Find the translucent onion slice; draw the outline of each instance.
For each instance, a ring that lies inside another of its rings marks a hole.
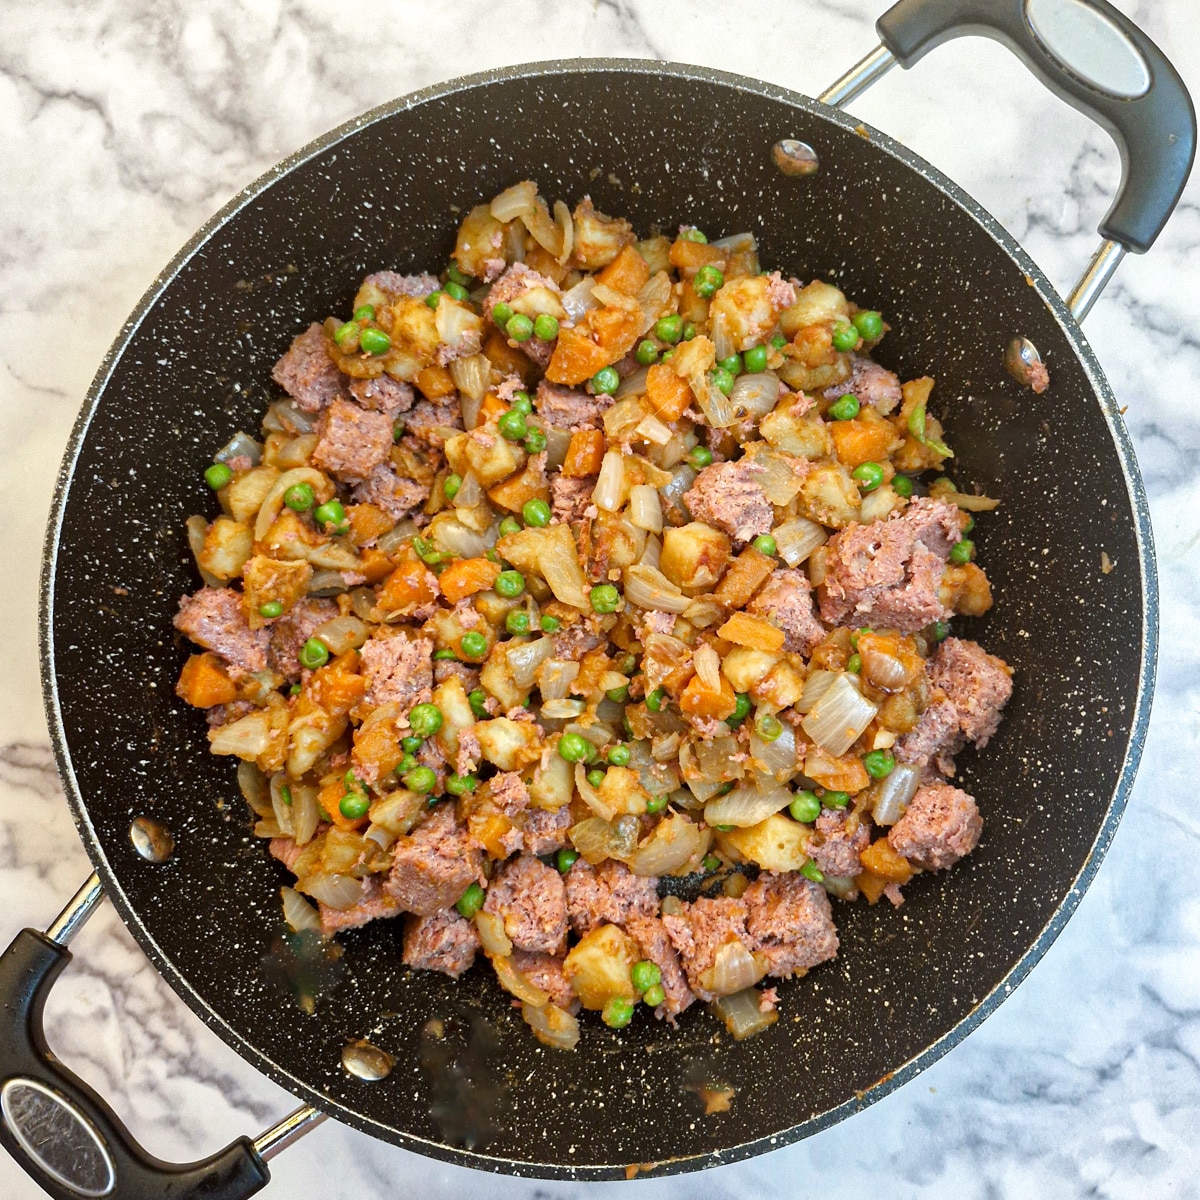
[[[589,784],[586,778],[586,769],[584,763],[576,763],[574,772],[576,788],[581,799],[596,816],[606,822],[612,822],[617,810],[607,803],[600,795],[598,791]]]
[[[538,667],[536,680],[544,702],[566,699],[570,694],[572,684],[580,672],[580,664],[573,661],[548,658]]]
[[[803,719],[802,727],[813,742],[834,756],[840,756],[846,753],[877,713],[878,708],[864,697],[843,675],[838,675],[833,683]]]
[[[260,817],[273,817],[273,807],[268,779],[253,761],[239,761],[237,769],[237,779],[240,791],[249,806]]]
[[[365,885],[363,881],[352,876],[343,874],[323,874],[307,877],[299,888],[314,899],[330,908],[340,911],[348,910],[362,901],[365,895]]]
[[[642,419],[634,429],[634,433],[640,438],[656,446],[664,446],[668,444],[674,435],[670,427],[655,415],[651,414]]]
[[[207,586],[220,589],[224,584],[201,565],[201,556],[203,552],[208,526],[208,522],[203,516],[193,515],[186,520],[186,528],[188,543],[200,575]]]
[[[779,555],[791,567],[796,567],[802,563],[820,546],[827,540],[828,533],[821,525],[802,517],[797,517],[782,524],[773,530]]]
[[[292,783],[290,787],[293,800],[292,811],[293,836],[298,845],[303,846],[312,841],[319,827],[321,819],[324,814],[319,802],[317,787],[313,785]]]
[[[492,217],[504,224],[520,217],[532,214],[536,208],[537,186],[531,181],[521,181],[503,191],[492,200],[489,207]]]
[[[469,397],[478,405],[485,396],[491,381],[492,366],[489,360],[481,353],[455,359],[449,365],[449,370],[457,388],[464,398]]]
[[[653,831],[625,861],[634,874],[643,877],[656,877],[671,874],[702,852],[705,841],[700,827],[679,813],[660,821]]]
[[[522,1005],[522,1016],[538,1040],[547,1047],[564,1050],[574,1050],[580,1038],[580,1028],[578,1020],[571,1014],[551,1003],[539,1007],[527,1003]]]
[[[794,706],[796,710],[802,714],[808,714],[832,686],[838,677],[837,672],[818,669],[810,672],[807,678],[800,698]]]
[[[773,411],[779,400],[780,386],[778,377],[773,371],[751,374],[743,374],[737,377],[730,394],[729,399],[740,417],[751,415],[761,418]],[[718,359],[722,357],[718,350]]]
[[[514,966],[510,956],[493,956],[492,961],[498,980],[503,988],[525,1004],[540,1007],[549,1003],[550,996],[542,989],[538,987]]]
[[[251,460],[252,465],[257,465],[261,462],[262,446],[247,433],[239,430],[213,457],[215,462],[227,463],[232,458],[244,456]]]
[[[625,490],[625,477],[622,456],[618,450],[609,450],[605,453],[592,497],[593,501],[600,509],[611,512],[616,512],[622,507]]]
[[[681,614],[687,610],[692,601],[655,568],[641,562],[626,569],[624,575],[624,592],[626,601],[640,608]]]
[[[306,931],[321,932],[321,922],[318,909],[293,888],[285,886],[281,888],[282,907],[285,920],[292,929],[298,933]]]
[[[484,950],[489,956],[506,957],[512,954],[513,946],[507,935],[502,918],[493,913],[481,910],[475,914],[474,921]]]
[[[705,689],[711,692],[719,692],[721,688],[720,667],[720,659],[716,651],[711,645],[701,644],[696,650],[693,656],[693,663],[696,673]]]
[[[334,656],[338,656],[353,648],[357,648],[363,645],[369,635],[369,630],[366,624],[352,613],[332,619],[319,625],[310,636],[320,639],[329,649]]]
[[[783,730],[779,738],[773,741],[763,740],[756,732],[752,734],[750,741],[750,758],[759,770],[779,784],[785,783],[796,775],[799,769],[796,749],[795,732],[792,726],[782,722]]]
[[[544,699],[541,708],[541,715],[550,720],[573,720],[583,715],[586,710],[586,703],[579,699]]]
[[[742,1040],[757,1034],[770,1027],[778,1018],[778,1012],[773,1008],[764,1012],[760,1007],[760,994],[754,987],[719,998],[712,1003],[713,1010],[723,1021],[728,1031],[735,1040]]]
[[[873,821],[880,826],[892,826],[901,818],[919,787],[921,770],[908,764],[897,764],[889,774],[878,784],[872,811]]]
[[[766,961],[762,955],[753,955],[742,942],[735,940],[727,942],[718,948],[712,966],[702,973],[699,978],[700,987],[713,996],[727,996],[751,987],[765,975]]]
[[[757,242],[752,232],[745,232],[730,235],[711,241],[711,245],[720,249],[739,254],[757,252]]]
[[[647,384],[648,367],[641,367],[623,379],[615,394],[615,399],[620,400],[632,395],[645,395]]]
[[[559,524],[544,530],[538,553],[538,564],[543,578],[559,601],[581,610],[590,610],[590,605],[586,592],[586,581],[578,559],[578,553],[574,537],[569,525]]]
[[[522,689],[528,689],[534,685],[538,668],[544,661],[552,656],[554,648],[553,638],[541,637],[525,643],[509,643],[507,651],[507,658],[510,671],[517,686]]]
[[[663,528],[663,516],[659,494],[657,489],[647,484],[639,484],[630,488],[630,498],[629,513],[632,524],[643,530],[654,533],[660,533]]]
[[[580,282],[563,294],[562,303],[572,321],[577,322],[584,316],[587,311],[599,305],[592,293],[595,282],[594,276],[586,275]]]
[[[779,786],[767,791],[762,791],[748,783],[741,783],[726,795],[709,801],[704,810],[705,821],[711,826],[730,825],[743,828],[759,824],[791,803],[793,796],[788,788]]]

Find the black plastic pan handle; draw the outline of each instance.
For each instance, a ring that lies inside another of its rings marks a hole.
[[[1122,163],[1122,179],[1114,202],[1098,228],[1103,238],[1138,254],[1147,251],[1164,226],[1179,199],[1191,169],[1196,147],[1196,115],[1188,91],[1175,68],[1146,34],[1104,0],[900,0],[875,23],[883,45],[905,69],[945,41],[965,35],[986,35],[1009,47],[1051,91],[1109,131],[1118,146]]]
[[[101,1097],[59,1062],[44,1040],[43,1009],[53,984],[72,956],[64,943],[87,916],[70,917],[70,907],[46,935],[28,928],[20,932],[0,958],[0,1142],[47,1194],[60,1200],[111,1196],[117,1200],[241,1200],[258,1192],[271,1178],[263,1158],[250,1138],[241,1138],[208,1159],[185,1165],[168,1164],[155,1159],[139,1146]],[[94,875],[73,903],[95,907],[102,893]]]

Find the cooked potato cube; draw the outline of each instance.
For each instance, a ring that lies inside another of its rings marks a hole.
[[[748,860],[767,870],[776,871],[795,871],[803,867],[808,858],[807,851],[813,836],[811,828],[782,814],[778,813],[755,825],[717,834],[718,845],[726,849],[731,849],[744,860]]]
[[[224,490],[223,497],[231,516],[238,521],[249,525],[281,474],[275,466],[257,466],[233,479]]]
[[[775,324],[776,310],[770,299],[772,283],[766,275],[754,275],[748,277],[729,280],[717,293],[710,304],[709,317],[711,323],[723,322],[736,350],[740,352],[762,342]]]
[[[567,955],[563,965],[563,972],[585,1008],[599,1011],[612,998],[636,999],[637,994],[631,979],[631,969],[640,957],[636,944],[623,930],[613,924],[604,924],[585,936]]]
[[[779,319],[784,334],[790,338],[799,330],[807,326],[824,323],[847,322],[850,318],[849,305],[845,296],[839,289],[825,282],[815,280],[798,291],[795,303],[783,311]]]
[[[784,661],[776,664],[765,677],[757,682],[751,690],[752,698],[769,704],[777,710],[788,708],[798,702],[803,691],[804,675],[788,662]]]
[[[529,784],[530,802],[533,807],[551,810],[560,808],[570,803],[573,796],[574,786],[574,767],[556,753],[547,757],[545,762],[538,765]]]
[[[483,487],[489,488],[507,478],[522,467],[524,459],[523,452],[516,448],[516,444],[505,439],[493,428],[482,427],[447,439],[445,450],[447,458],[453,468],[460,476],[471,472]]]
[[[840,529],[859,519],[861,499],[857,485],[845,468],[837,464],[827,464],[814,468],[805,479],[800,492],[800,513],[824,525]]]
[[[738,647],[726,654],[722,663],[722,673],[732,686],[735,692],[748,693],[758,684],[767,678],[771,671],[782,660],[780,654],[742,647]]]
[[[638,772],[626,767],[610,766],[605,774],[603,783],[597,790],[601,801],[617,814],[642,815],[646,810],[646,805],[650,798],[649,793],[642,787]]]
[[[209,526],[198,561],[201,567],[222,581],[227,581],[237,577],[252,554],[254,537],[250,526],[221,515]]]
[[[730,560],[731,541],[726,534],[700,522],[693,522],[679,528],[669,528],[664,531],[659,570],[680,588],[706,590],[716,583]]]
[[[260,610],[263,605],[272,602],[279,602],[286,613],[305,594],[313,573],[311,565],[304,561],[288,561],[278,560],[262,555],[255,555],[246,561],[243,568],[243,610],[251,629],[259,629],[267,624],[267,619],[262,616]]]
[[[503,771],[515,771],[537,762],[541,756],[542,744],[535,724],[530,721],[512,721],[507,716],[477,723],[476,732],[484,757]]]
[[[458,676],[450,676],[433,690],[432,701],[442,712],[443,725],[435,736],[438,744],[448,759],[453,760],[459,750],[459,735],[476,724],[464,684]]]

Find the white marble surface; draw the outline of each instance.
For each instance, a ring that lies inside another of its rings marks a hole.
[[[0,945],[25,923],[44,924],[88,872],[52,767],[38,686],[36,620],[40,536],[60,455],[94,369],[142,290],[185,238],[239,187],[325,129],[371,106],[435,80],[496,65],[574,55],[651,56],[709,64],[815,93],[871,46],[876,4],[853,0],[744,0],[718,14],[681,0],[465,0],[455,5],[389,0],[366,6],[299,0],[4,0],[0,19],[0,570],[0,619],[6,662],[0,681]],[[1194,783],[1200,745],[1200,573],[1193,548],[1200,537],[1200,417],[1193,390],[1200,371],[1200,182],[1195,182],[1153,254],[1128,263],[1088,321],[1088,332],[1123,404],[1151,494],[1163,593],[1163,648],[1152,728],[1137,788],[1113,848],[1077,915],[1026,983],[978,1032],[920,1078],[851,1121],[787,1150],[703,1175],[638,1184],[642,1197],[785,1195],[801,1184],[809,1196],[978,1197],[1200,1197],[1200,910],[1194,865],[1200,842]],[[973,40],[943,48],[908,75],[894,72],[852,110],[927,156],[993,211],[1064,289],[1088,255],[1118,169],[1109,139],[1040,90],[998,46]],[[168,1157],[196,1156],[282,1116],[292,1102],[215,1038],[162,983],[109,911],[77,943],[77,960],[52,997],[51,1044],[108,1097],[150,1149]],[[544,1184],[491,1178],[419,1159],[329,1123],[276,1162],[270,1196],[343,1195],[375,1200],[418,1189],[424,1196],[567,1197],[607,1194],[619,1185]],[[1200,89],[1200,9],[1190,0],[1121,0]],[[0,1197],[25,1200],[41,1194],[7,1157],[0,1156]]]

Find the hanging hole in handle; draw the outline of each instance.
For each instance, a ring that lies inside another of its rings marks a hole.
[[[1123,99],[1134,99],[1148,92],[1152,82],[1150,69],[1141,53],[1128,37],[1111,19],[1084,0],[1025,0],[1025,15],[1030,28],[1049,53],[1082,81],[1108,95]]]

